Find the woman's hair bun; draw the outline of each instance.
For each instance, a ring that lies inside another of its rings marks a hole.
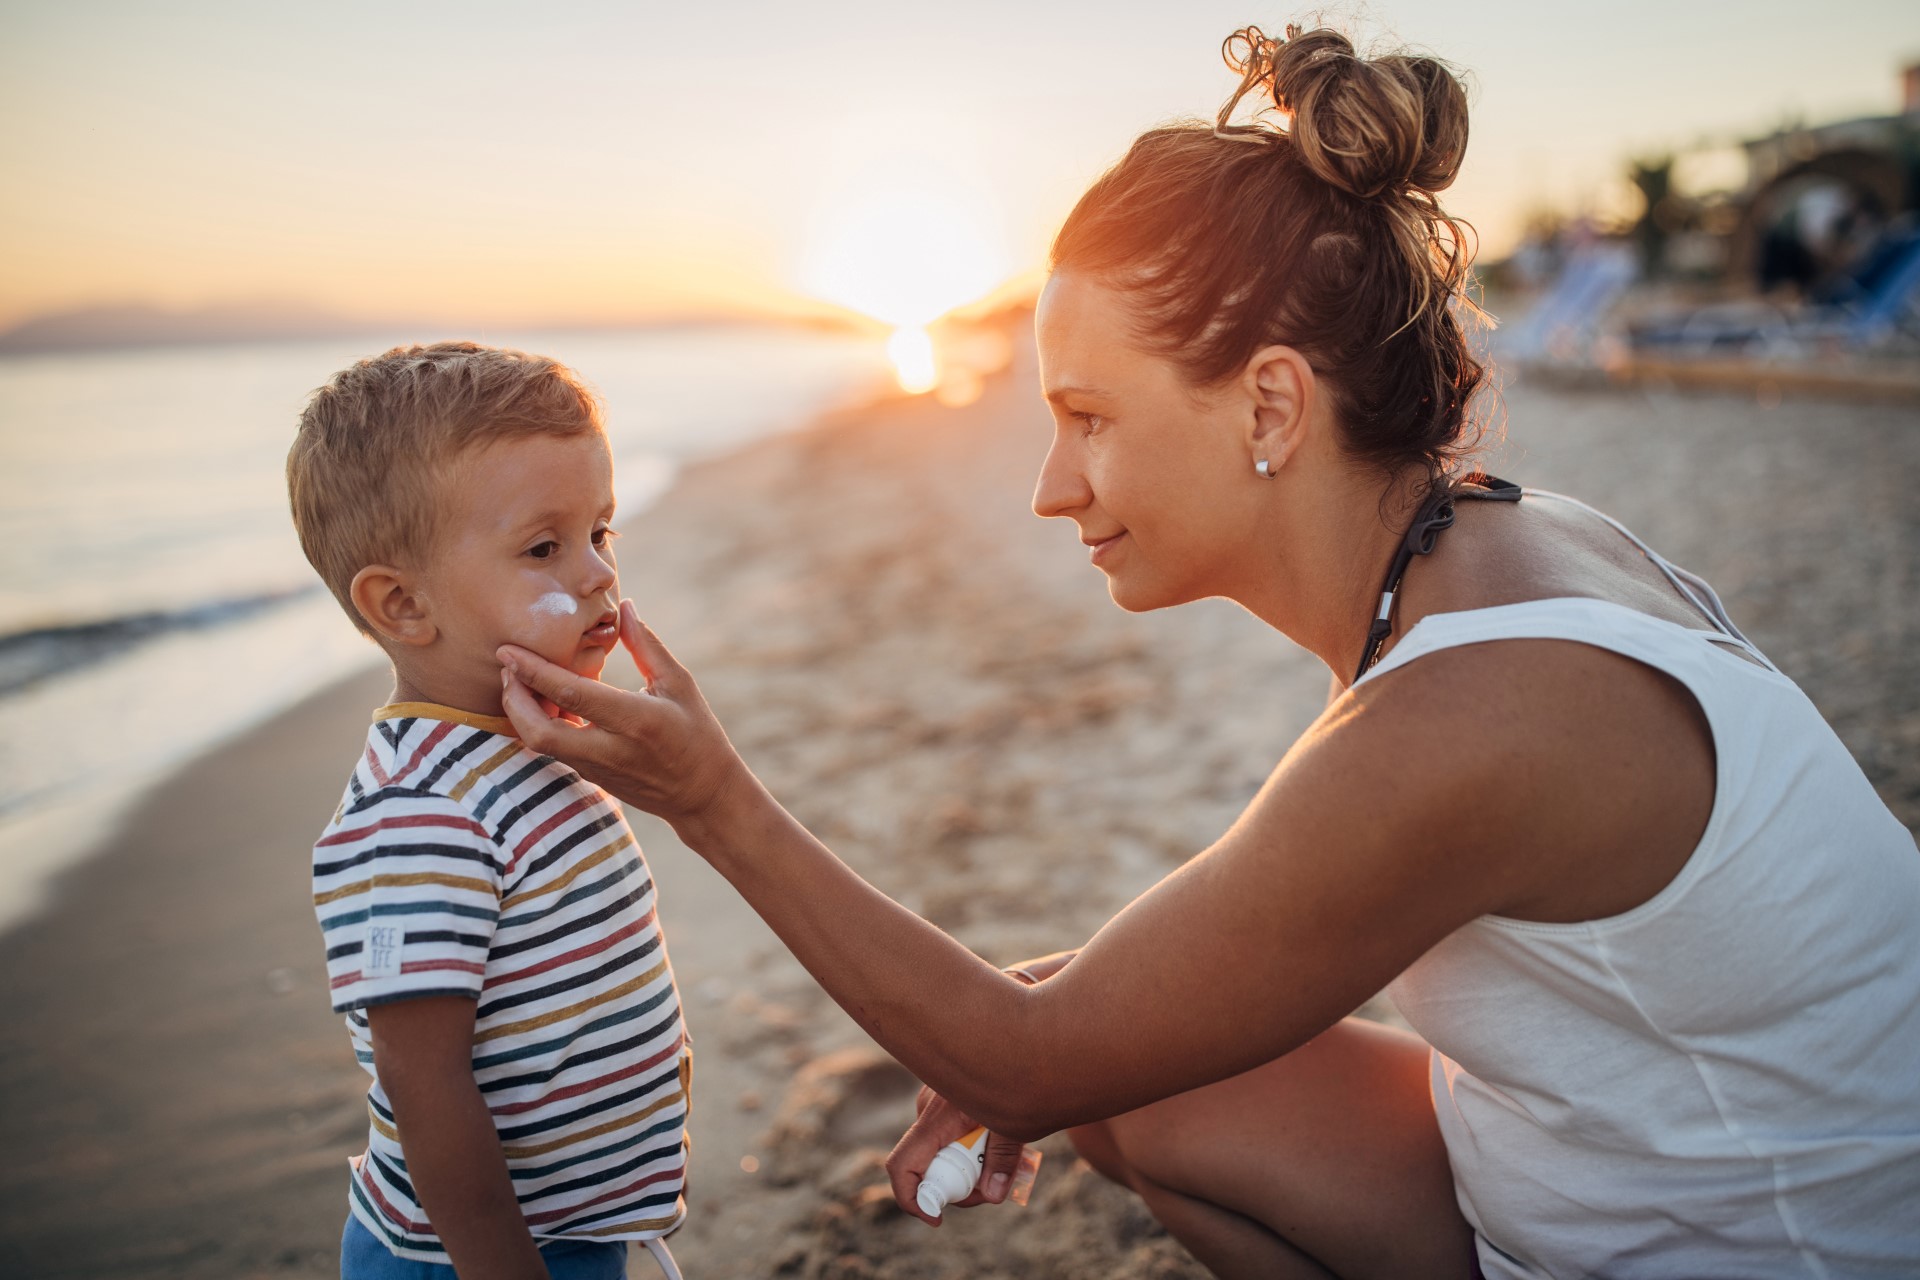
[[[1250,92],[1265,88],[1277,109],[1290,116],[1289,136],[1303,163],[1319,178],[1355,196],[1369,199],[1391,192],[1439,192],[1455,181],[1468,140],[1468,108],[1464,87],[1449,66],[1432,57],[1397,54],[1363,59],[1345,34],[1323,28],[1304,32],[1290,25],[1283,40],[1274,40],[1250,25],[1225,40],[1222,55],[1243,80],[1219,116],[1224,130],[1235,107]]]

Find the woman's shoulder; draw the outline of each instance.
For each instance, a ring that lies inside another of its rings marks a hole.
[[[1462,503],[1455,525],[1408,577],[1400,608],[1409,629],[1425,617],[1577,598],[1610,602],[1641,615],[1686,627],[1707,625],[1697,605],[1684,597],[1660,566],[1667,563],[1626,527],[1574,498],[1529,489],[1524,500],[1511,503]]]
[[[1616,651],[1557,638],[1523,637],[1440,647],[1364,681],[1335,699],[1282,768],[1320,781],[1316,789],[1363,813],[1388,795],[1430,816],[1421,856],[1448,857],[1488,878],[1492,913],[1538,919],[1590,919],[1618,913],[1657,893],[1682,867],[1705,828],[1715,798],[1712,736],[1699,706],[1678,680]]]

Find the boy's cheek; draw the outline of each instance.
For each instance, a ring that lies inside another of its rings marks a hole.
[[[558,665],[578,670],[578,661],[583,655],[580,648],[581,634],[579,626],[571,617],[540,623],[529,620],[510,628],[506,642],[525,648]]]
[[[598,679],[608,660],[610,654],[606,649],[584,644],[580,624],[569,617],[544,626],[520,625],[510,642],[533,651],[550,662],[584,676]]]

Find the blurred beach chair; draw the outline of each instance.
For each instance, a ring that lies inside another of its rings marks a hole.
[[[1628,341],[1635,350],[1654,350],[1677,356],[1733,355],[1763,358],[1808,357],[1835,350],[1871,352],[1908,344],[1920,351],[1920,223],[1910,218],[1891,224],[1859,260],[1812,290],[1803,305],[1789,310],[1763,301],[1717,304],[1631,327]]]
[[[1503,337],[1503,354],[1523,364],[1571,364],[1591,362],[1596,342],[1602,335],[1609,312],[1639,276],[1637,258],[1631,246],[1620,242],[1594,241],[1573,249],[1561,271],[1529,312]]]
[[[1880,347],[1902,335],[1920,338],[1920,221],[1909,219],[1888,229],[1852,271],[1836,279],[1830,287],[1817,293],[1816,298],[1838,321],[1849,345],[1865,350]]]

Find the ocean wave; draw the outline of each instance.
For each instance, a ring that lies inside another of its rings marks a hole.
[[[144,611],[84,622],[35,627],[0,636],[0,697],[15,693],[47,679],[113,658],[161,636],[228,625],[318,593],[323,588],[315,584],[216,600],[173,611]]]

